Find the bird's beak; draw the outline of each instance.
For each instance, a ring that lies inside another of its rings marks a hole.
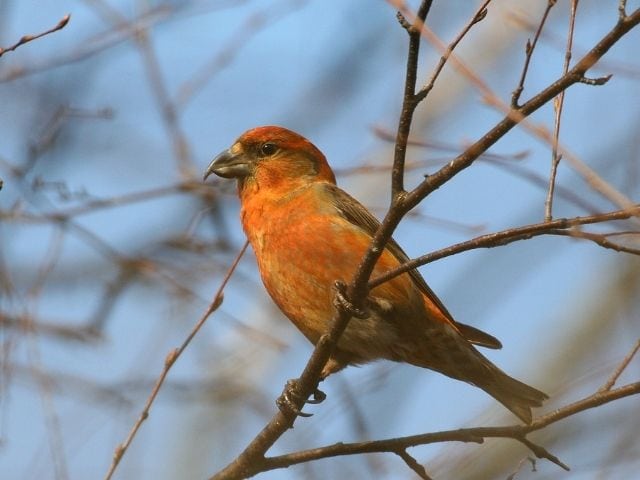
[[[221,153],[213,159],[207,168],[204,175],[204,181],[213,173],[224,178],[242,178],[248,176],[250,173],[251,161],[242,153],[235,154],[228,150]]]

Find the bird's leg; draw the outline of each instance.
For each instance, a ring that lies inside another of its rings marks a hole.
[[[341,281],[335,281],[333,286],[336,291],[333,301],[334,306],[338,309],[341,309],[347,312],[352,316],[359,319],[365,319],[371,315],[366,311],[355,307],[351,301],[347,299],[346,290],[346,284]]]
[[[299,379],[291,379],[288,380],[280,397],[276,400],[276,404],[281,411],[286,415],[292,414],[297,416],[306,417],[310,417],[313,415],[302,411],[298,406],[297,408],[297,403],[319,404],[326,399],[326,394],[320,390],[316,388],[312,399],[304,398],[300,392]]]
[[[326,399],[326,394],[322,391],[316,388],[311,399],[304,397],[300,391],[299,379],[290,379],[287,382],[280,397],[276,400],[276,404],[281,411],[286,415],[294,415],[304,417],[309,417],[313,415],[302,411],[297,405],[303,403],[314,404],[318,404],[322,402]],[[333,283],[336,291],[333,302],[335,307],[345,311],[355,318],[364,319],[368,318],[370,315],[367,311],[357,308],[347,299],[346,290],[346,285],[342,281],[337,281]],[[321,380],[324,380],[330,374],[340,370],[346,366],[343,362],[339,362],[332,357],[324,368],[321,375]]]

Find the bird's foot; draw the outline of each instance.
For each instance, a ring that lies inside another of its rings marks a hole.
[[[341,281],[334,281],[334,288],[336,291],[333,302],[336,308],[344,310],[354,317],[360,319],[366,319],[371,315],[366,311],[356,307],[351,301],[347,299],[346,292],[346,284]]]
[[[326,394],[317,388],[313,393],[313,398],[305,398],[300,392],[299,379],[292,379],[288,380],[280,397],[276,400],[276,404],[284,415],[293,415],[303,417],[310,417],[314,414],[304,412],[296,405],[300,403],[317,404],[323,402],[326,398]]]

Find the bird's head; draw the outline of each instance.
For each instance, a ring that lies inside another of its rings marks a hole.
[[[290,188],[318,181],[335,182],[335,177],[324,156],[313,144],[299,134],[278,126],[262,126],[250,130],[241,135],[230,148],[224,151],[214,158],[205,171],[204,179],[213,173],[221,177],[238,179],[240,190],[249,185],[255,185],[259,188]]]

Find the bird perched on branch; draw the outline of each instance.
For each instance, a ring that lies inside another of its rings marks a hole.
[[[213,173],[221,177],[237,179],[243,228],[254,250],[264,285],[277,306],[314,345],[326,331],[334,312],[334,281],[350,281],[380,224],[366,208],[336,185],[335,177],[323,154],[305,138],[283,127],[263,126],[247,131],[228,149],[216,157],[207,168],[204,179]],[[547,397],[544,393],[507,375],[476,350],[475,345],[496,349],[502,346],[496,338],[475,328],[455,321],[416,269],[398,276],[372,289],[363,303],[363,312],[351,319],[322,373],[322,379],[350,365],[357,365],[380,359],[403,362],[437,371],[447,376],[473,384],[490,394],[525,422],[531,423],[531,407],[539,407]],[[407,261],[408,257],[394,240],[390,240],[375,266],[373,276],[381,275]]]

